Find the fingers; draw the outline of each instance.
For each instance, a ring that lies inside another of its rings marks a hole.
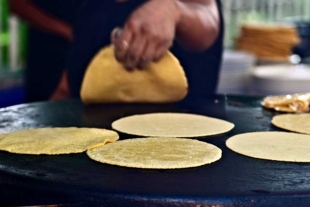
[[[166,38],[165,32],[159,33],[161,29],[151,25],[146,26],[142,24],[138,21],[129,21],[125,26],[123,30],[119,28],[114,29],[111,34],[111,40],[115,47],[115,56],[118,61],[123,63],[127,70],[132,70],[136,68],[143,69],[147,67],[151,62],[160,60],[160,59],[171,45],[171,38]]]
[[[115,55],[118,61],[123,63],[127,69],[141,68],[145,68],[152,62],[160,59],[169,47],[175,36],[176,18],[177,9],[175,3],[171,1],[146,1],[146,3],[137,8],[128,18],[122,30],[114,30],[111,35],[111,39],[115,47]]]
[[[119,34],[119,32],[116,32],[116,35],[117,37],[114,36],[114,41],[113,43],[115,47],[115,55],[116,59],[120,62],[124,62],[126,60],[127,54],[129,50],[133,36],[131,32],[125,29]],[[120,36],[117,36],[118,35]]]
[[[144,48],[143,54],[142,55],[139,60],[137,67],[140,69],[143,69],[148,67],[149,65],[153,60],[155,52],[156,44],[154,42],[150,41],[148,41]]]
[[[125,68],[129,70],[133,70],[133,69],[137,68],[141,58],[142,57],[144,56],[144,48],[146,47],[147,41],[146,43],[146,38],[142,35],[135,35],[133,38],[133,39],[130,46],[128,47],[128,51],[125,58],[124,63]]]
[[[116,44],[116,39],[118,39],[122,32],[122,29],[118,27],[116,27],[111,33],[111,37],[110,37],[112,44],[116,45],[114,44]]]

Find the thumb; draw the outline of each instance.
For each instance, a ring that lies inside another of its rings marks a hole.
[[[113,29],[111,33],[111,40],[112,44],[114,44],[115,45],[117,38],[121,35],[122,31],[123,30],[119,27],[117,27]]]

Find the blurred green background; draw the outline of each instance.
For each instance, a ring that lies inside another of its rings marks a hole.
[[[1,23],[1,27],[0,40],[0,44],[2,48],[2,55],[1,59],[2,63],[2,67],[0,68],[7,69],[8,69],[9,59],[9,46],[10,42],[9,25],[9,18],[10,14],[8,6],[8,0],[0,0],[1,4],[1,20],[0,18]],[[19,59],[19,63],[21,67],[23,66],[26,59],[27,47],[27,24],[22,21],[20,21],[18,26],[19,28],[19,53],[18,55]]]
[[[19,21],[18,26],[18,55],[17,53],[18,61],[18,67],[13,70],[10,67],[10,53],[9,47],[11,42],[10,37],[10,27],[9,23],[10,13],[8,5],[8,0],[0,0],[0,26],[1,30],[0,35],[0,50],[1,48],[0,57],[0,108],[18,104],[24,103],[25,97],[23,74],[23,69],[25,64],[27,53],[27,26],[25,22]]]

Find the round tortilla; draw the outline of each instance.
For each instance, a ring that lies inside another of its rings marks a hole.
[[[158,137],[188,137],[186,138],[195,137],[200,137],[213,135],[220,134],[230,131],[235,125],[231,123],[223,120],[200,115],[177,113],[152,113],[150,114],[136,115],[122,118],[112,123],[112,128],[123,133],[141,136]]]
[[[171,53],[167,51],[165,55],[157,62],[153,62],[146,68],[142,70],[136,69],[131,71],[127,71],[122,64],[117,61],[114,54],[114,46],[109,46],[104,48],[96,55],[87,68],[83,81],[80,94],[83,102],[87,104],[98,103],[116,103],[120,102],[131,103],[137,102],[142,103],[161,103],[176,102],[181,100],[188,94],[188,85],[184,70],[175,56]]]
[[[255,158],[270,160],[290,162],[310,162],[310,136],[308,135],[284,132],[255,132],[251,133],[240,134],[229,138],[226,142],[226,146],[233,151],[243,155]]]
[[[4,134],[0,134],[0,150],[8,151],[8,152],[20,154],[30,154],[34,155],[45,154],[52,155],[63,154],[78,153],[83,152],[91,148],[101,146],[109,142],[113,142],[117,141],[119,137],[117,133],[113,131],[104,129],[90,128],[82,128],[71,127],[67,128],[46,128],[30,129],[26,129]]]
[[[113,143],[97,148],[92,149],[87,151],[87,155],[92,159],[99,162],[126,167],[150,169],[174,169],[195,167],[215,162],[221,158],[221,150],[215,146],[201,141],[178,138],[136,138],[134,139],[130,139]]]
[[[274,116],[271,122],[274,125],[280,128],[291,131],[306,134],[310,134],[310,114],[282,114],[284,115],[280,115]]]

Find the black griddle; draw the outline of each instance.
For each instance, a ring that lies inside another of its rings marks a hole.
[[[310,206],[310,163],[297,164],[255,159],[240,155],[229,150],[225,145],[225,141],[235,134],[258,131],[281,131],[271,125],[270,120],[277,113],[263,109],[260,105],[261,97],[225,96],[216,96],[205,98],[192,98],[177,104],[124,104],[85,106],[78,100],[70,100],[19,105],[0,110],[0,132],[7,132],[19,129],[42,127],[99,127],[111,129],[111,123],[118,118],[135,114],[158,112],[179,112],[200,114],[225,119],[236,124],[235,128],[230,133],[199,139],[213,144],[221,148],[223,152],[222,159],[212,164],[194,168],[174,170],[148,170],[120,167],[99,163],[89,159],[85,153],[54,156],[41,156],[12,154],[5,152],[0,152],[0,205],[42,205],[55,204],[55,206],[163,206],[270,206]],[[135,136],[120,134],[121,139],[135,138]]]

